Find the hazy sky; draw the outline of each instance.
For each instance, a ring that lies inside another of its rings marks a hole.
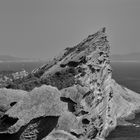
[[[0,0],[0,55],[5,54],[22,57],[35,58],[48,58],[54,56],[60,52],[65,48],[75,45],[90,34],[92,34],[102,27],[107,27],[107,31],[111,47],[111,52],[114,54],[120,54],[134,52],[140,52],[140,0]]]

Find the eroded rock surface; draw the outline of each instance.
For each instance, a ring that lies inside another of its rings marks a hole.
[[[2,119],[6,116],[9,117],[18,119],[17,120],[17,122],[8,128],[2,129],[4,130],[0,132],[2,133],[7,133],[5,132],[12,133],[16,133],[20,128],[28,123],[33,119],[38,118],[42,116],[44,117],[49,116],[61,116],[62,113],[66,110],[65,108],[66,104],[65,103],[60,101],[60,92],[54,87],[44,85],[39,88],[36,88],[30,92],[29,92],[27,96],[26,96],[22,99],[15,105],[7,111],[5,113]],[[5,122],[7,119],[5,120],[4,118]],[[6,123],[7,122],[3,123],[6,124]],[[2,128],[2,125],[1,126]]]
[[[27,92],[22,90],[15,90],[9,89],[3,88],[5,89],[0,89],[0,116],[2,117],[3,114],[18,102],[26,96],[27,96]]]
[[[6,110],[0,121],[0,133],[18,133],[20,140],[39,140],[45,138],[42,140],[103,140],[109,133],[113,129],[123,120],[140,108],[140,96],[136,93],[128,89],[117,84],[112,78],[112,71],[109,58],[110,47],[105,32],[105,27],[96,33],[89,36],[80,43],[72,48],[66,48],[60,55],[41,67],[36,69],[24,79],[8,85],[7,88],[25,89],[28,94],[11,107]],[[47,122],[52,117],[53,119]],[[34,89],[35,86],[39,87]],[[3,89],[0,92],[1,93]]]

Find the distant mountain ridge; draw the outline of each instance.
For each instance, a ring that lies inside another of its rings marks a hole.
[[[121,62],[126,61],[135,61],[133,62],[138,61],[140,61],[140,52],[135,52],[137,53],[122,54],[112,54],[110,57],[112,62],[113,61],[117,61]],[[43,60],[32,58],[34,59],[28,58],[22,58],[14,56],[8,55],[0,55],[0,62],[26,62],[30,61],[28,62],[33,61],[33,62],[36,61],[43,61]]]
[[[111,55],[111,61],[140,61],[140,52],[135,52],[137,53],[122,54],[115,54]]]
[[[31,61],[41,61],[38,59],[34,59],[26,58],[22,58],[9,55],[0,55],[0,62],[24,62],[28,61],[26,62]]]

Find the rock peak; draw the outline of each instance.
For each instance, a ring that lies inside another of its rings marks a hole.
[[[101,29],[104,34],[106,30],[106,27],[104,27]]]
[[[23,96],[15,100],[15,96],[9,97],[11,96],[5,97],[4,89],[1,90],[0,99],[7,98],[5,99],[11,103],[5,103],[8,107],[4,111],[0,121],[0,133],[14,133],[18,131],[20,135],[20,140],[27,139],[30,137],[30,139],[38,140],[42,136],[47,136],[44,140],[70,139],[77,140],[92,140],[96,139],[100,140],[105,138],[111,130],[117,126],[118,120],[126,117],[140,108],[140,96],[132,91],[117,84],[112,78],[112,70],[110,64],[109,56],[110,48],[105,31],[105,27],[100,30],[89,36],[77,45],[71,48],[66,48],[63,53],[44,65],[36,69],[26,77],[23,79],[17,80],[6,87],[9,88],[14,88],[28,91],[25,97]],[[50,120],[48,117],[55,117],[55,124],[49,131],[48,119],[50,123]],[[10,120],[14,120],[14,122],[8,124]],[[15,91],[20,93],[22,91],[17,90]],[[11,90],[6,90],[6,92],[11,92]],[[9,104],[13,105],[10,109]],[[42,134],[43,131],[46,134]]]

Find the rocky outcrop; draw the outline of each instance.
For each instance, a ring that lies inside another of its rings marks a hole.
[[[112,78],[112,71],[109,58],[110,47],[105,32],[105,28],[103,28],[94,34],[89,36],[80,43],[72,48],[66,48],[60,55],[41,67],[36,69],[23,80],[18,81],[14,87],[15,82],[6,88],[14,88],[26,90],[25,85],[28,85],[28,94],[9,109],[5,111],[3,116],[0,121],[0,133],[16,133],[19,137],[20,140],[24,140],[28,139],[37,140],[41,139],[46,140],[91,140],[96,139],[100,140],[105,138],[109,133],[113,129],[118,125],[120,121],[124,121],[126,117],[130,116],[133,113],[140,108],[140,96],[136,93],[128,89],[117,84]],[[34,86],[39,87],[34,89]]]
[[[18,102],[22,99],[27,96],[27,92],[25,91],[19,90],[15,90],[9,89],[3,88],[5,89],[0,89],[0,116],[2,117],[5,112],[7,111]]]
[[[12,118],[16,118],[17,120],[17,122],[13,125],[8,128],[3,126],[2,126],[2,124],[6,124],[5,119],[1,125],[2,128],[3,127],[3,131],[0,132],[1,133],[15,133],[23,126],[27,124],[32,120],[36,118],[50,116],[61,116],[62,113],[66,110],[65,105],[66,107],[65,103],[60,101],[60,93],[55,87],[47,86],[43,86],[39,88],[36,88],[27,94],[23,99],[19,100],[19,102],[11,108],[5,112],[4,116],[0,119],[4,119],[5,117],[6,116]]]

